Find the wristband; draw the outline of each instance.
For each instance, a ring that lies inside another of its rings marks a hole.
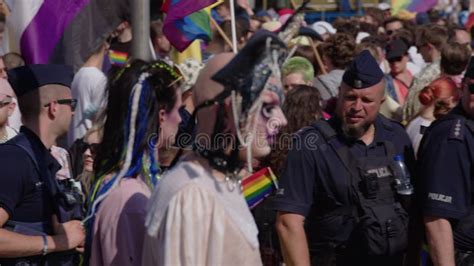
[[[47,255],[48,251],[48,242],[47,237],[46,235],[42,235],[43,240],[43,244],[42,255],[45,256]]]

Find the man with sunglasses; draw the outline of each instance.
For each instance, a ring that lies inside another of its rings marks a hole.
[[[386,77],[386,86],[388,95],[400,105],[403,105],[406,97],[408,94],[408,90],[413,80],[413,74],[408,70],[407,65],[409,61],[408,49],[409,49],[408,45],[401,39],[395,39],[388,44],[386,48],[386,59],[388,60],[390,68],[390,73]]]
[[[9,83],[4,79],[0,79],[0,143],[3,143],[14,137],[18,133],[14,129],[8,126],[8,119],[13,113],[16,107],[16,103],[14,101],[15,94]]]
[[[71,67],[62,65],[28,65],[11,70],[8,75],[10,83],[18,97],[18,101],[24,125],[20,130],[20,134],[0,146],[0,167],[1,171],[0,180],[0,265],[41,265],[45,263],[49,265],[72,265],[77,257],[73,250],[81,246],[84,240],[84,232],[80,221],[72,219],[80,219],[80,213],[76,207],[77,198],[72,194],[68,194],[55,178],[56,173],[61,167],[51,154],[50,149],[55,143],[57,138],[67,132],[76,103],[71,97],[70,86],[73,74]]]
[[[474,205],[473,201],[474,195],[473,176],[474,156],[474,61],[471,57],[470,65],[465,74],[462,86],[462,97],[459,104],[449,114],[433,123],[425,133],[418,153],[419,173],[420,179],[419,188],[420,196],[419,201],[422,212],[430,255],[434,265],[474,265]]]

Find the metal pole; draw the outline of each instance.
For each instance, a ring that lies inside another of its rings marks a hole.
[[[231,20],[232,37],[233,51],[236,55],[238,51],[237,47],[237,43],[236,26],[235,11],[234,0],[230,0],[230,4]]]
[[[133,0],[131,9],[132,31],[133,36],[132,41],[132,58],[137,59],[141,59],[147,61],[152,60],[149,46],[150,40],[150,0]]]

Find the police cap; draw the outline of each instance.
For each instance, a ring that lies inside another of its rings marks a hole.
[[[31,65],[27,65],[15,68],[8,71],[8,79],[16,94],[19,98],[29,92],[37,89],[42,86],[50,84],[58,84],[70,88],[74,75],[72,67],[67,65],[43,64],[33,64]]]
[[[372,56],[368,50],[363,50],[359,55],[355,57],[346,70],[343,76],[343,82],[349,86],[355,89],[361,89],[365,88],[370,87],[380,82],[384,76],[384,74],[380,68],[374,57]]]

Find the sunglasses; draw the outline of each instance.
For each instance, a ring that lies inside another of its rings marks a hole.
[[[389,63],[399,62],[402,61],[403,57],[401,56],[397,57],[391,58],[387,60]]]
[[[64,105],[69,105],[71,108],[73,112],[76,108],[78,100],[76,99],[59,99],[52,102],[54,102]],[[49,104],[44,105],[44,107],[48,107],[52,104],[51,103],[47,103]]]
[[[98,143],[91,143],[93,144],[86,143],[84,142],[82,147],[83,153],[89,149],[92,156],[94,157],[97,153],[99,145]]]
[[[10,104],[13,102],[13,98],[10,96],[6,95],[6,97],[2,100],[0,102],[0,108],[1,108]]]

